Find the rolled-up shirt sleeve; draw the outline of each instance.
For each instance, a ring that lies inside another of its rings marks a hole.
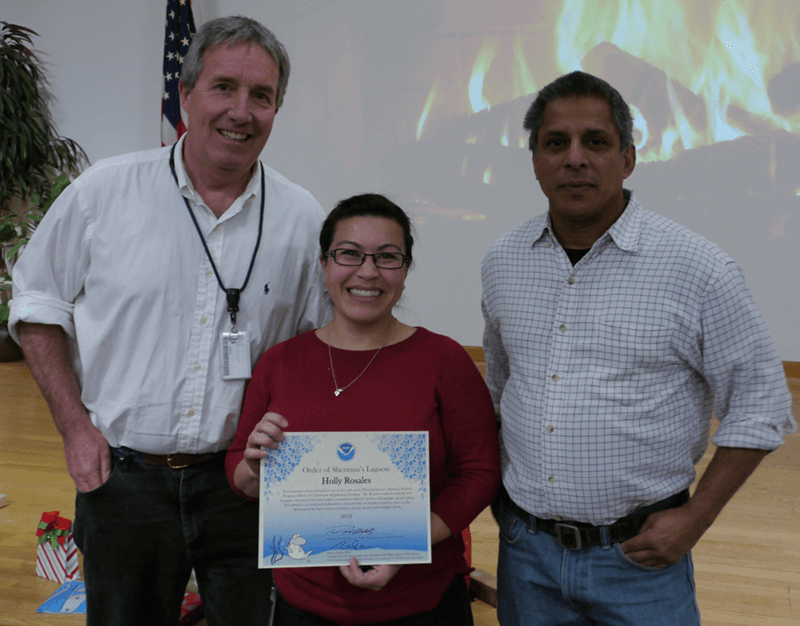
[[[74,183],[65,189],[41,222],[13,269],[13,289],[10,303],[9,330],[13,338],[18,341],[17,324],[21,322],[56,325],[61,326],[70,337],[76,336],[73,315],[74,303],[83,290],[89,263],[89,233],[91,226],[87,213],[81,208],[80,191]]]
[[[702,371],[714,393],[714,411],[721,423],[712,440],[717,446],[774,450],[783,443],[783,436],[796,430],[791,410],[791,398],[781,361],[738,265],[729,261],[710,285],[703,302],[702,321]]]

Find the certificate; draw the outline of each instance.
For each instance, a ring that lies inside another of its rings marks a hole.
[[[332,566],[347,565],[353,556],[361,565],[431,563],[429,468],[428,432],[307,432],[284,434],[285,439],[276,450],[270,450],[262,462],[259,489],[260,510],[259,527],[259,568]]]

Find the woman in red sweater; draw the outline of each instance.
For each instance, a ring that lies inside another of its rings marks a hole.
[[[494,499],[500,476],[495,417],[490,396],[480,374],[463,348],[447,337],[401,323],[391,312],[402,294],[412,254],[413,240],[407,215],[396,205],[381,195],[367,194],[343,200],[328,216],[320,233],[321,263],[335,312],[329,325],[274,346],[259,359],[247,389],[239,425],[225,464],[233,487],[246,497],[257,498],[260,463],[268,448],[277,449],[285,432],[320,431],[429,431],[432,564],[378,565],[362,570],[353,558],[348,567],[278,568],[273,572],[278,594],[274,626],[353,626],[367,624],[390,624],[394,626],[471,626],[472,618],[464,577],[467,571],[461,532]]]

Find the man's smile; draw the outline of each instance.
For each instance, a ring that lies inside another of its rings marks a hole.
[[[227,138],[236,141],[244,141],[248,139],[251,135],[248,134],[238,133],[231,131],[220,129],[219,128],[218,133]]]

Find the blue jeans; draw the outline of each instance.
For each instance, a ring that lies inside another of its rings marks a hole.
[[[77,493],[74,529],[75,543],[83,554],[83,570],[87,592],[87,626],[153,625],[174,626],[178,622],[181,602],[191,570],[195,569],[205,615],[210,626],[224,624],[238,625],[263,624],[270,609],[271,571],[257,569],[258,505],[235,494],[229,486],[224,469],[224,455],[208,462],[176,470],[135,460],[131,451],[112,451],[112,472],[107,482],[89,493]]]
[[[526,521],[513,514],[500,502],[496,509],[500,539],[498,559],[498,621],[501,626],[681,626],[700,626],[700,617],[696,601],[692,561],[689,553],[680,562],[663,569],[657,569],[634,563],[623,554],[619,544],[600,546],[571,550],[560,547],[549,534],[538,532]]]

